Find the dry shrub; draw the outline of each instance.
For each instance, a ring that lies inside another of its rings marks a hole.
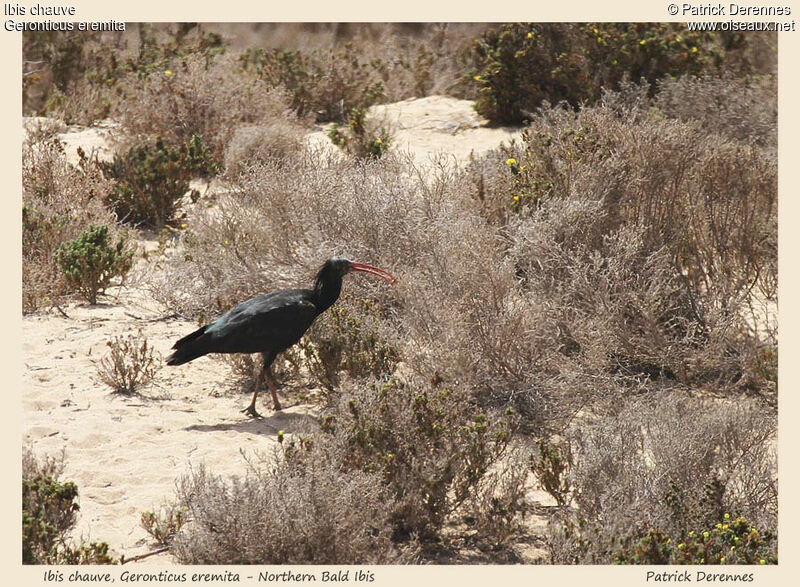
[[[753,357],[776,345],[775,330],[751,317],[755,291],[774,296],[777,277],[777,178],[774,154],[755,145],[711,134],[698,123],[663,120],[653,115],[643,94],[608,95],[605,104],[575,112],[559,108],[543,110],[526,133],[523,145],[492,156],[496,165],[474,164],[471,191],[488,221],[501,227],[509,244],[507,249],[522,285],[539,304],[550,304],[546,315],[552,320],[563,355],[580,357],[580,367],[635,376],[676,378],[684,382],[711,382],[764,391],[774,383],[752,370]]]
[[[84,83],[79,83],[66,94],[57,89],[53,90],[43,108],[44,114],[61,120],[68,124],[73,124],[89,126],[98,121],[109,118],[112,113],[114,106],[120,99],[118,93],[106,86]]]
[[[512,412],[495,418],[473,405],[462,391],[403,383],[393,379],[383,384],[350,381],[342,385],[338,401],[322,416],[319,429],[300,436],[277,435],[283,450],[251,467],[246,478],[226,481],[199,471],[182,482],[179,500],[189,519],[175,540],[173,549],[181,562],[212,564],[251,563],[269,564],[288,563],[340,564],[408,562],[422,546],[436,551],[445,523],[462,513],[479,534],[478,543],[493,549],[505,544],[519,530],[519,515],[524,509],[524,483],[527,472],[519,459],[504,459],[517,419]]]
[[[54,135],[33,132],[23,147],[23,209],[22,213],[23,283],[23,311],[30,312],[45,306],[58,303],[60,297],[69,291],[67,283],[56,262],[56,252],[61,244],[73,240],[92,225],[104,225],[110,228],[113,242],[119,235],[116,218],[102,205],[111,188],[110,182],[105,179],[95,163],[85,156],[76,168],[66,160],[62,145]]]
[[[611,563],[618,551],[653,530],[660,531],[677,543],[691,531],[698,533],[725,520],[725,515],[745,518],[763,531],[775,532],[777,528],[777,503],[776,416],[755,403],[745,402],[734,404],[719,400],[695,398],[673,391],[629,400],[601,418],[593,418],[569,430],[565,436],[574,460],[568,475],[572,501],[551,524],[549,540],[553,563]]]
[[[401,278],[395,289],[355,275],[347,278],[346,291],[354,297],[372,299],[384,321],[382,338],[399,352],[398,357],[425,378],[459,381],[485,395],[485,391],[504,391],[506,398],[517,393],[530,412],[556,410],[527,376],[537,371],[537,357],[545,350],[532,340],[540,330],[528,335],[524,330],[542,316],[543,309],[516,288],[513,265],[504,260],[493,232],[470,201],[463,199],[462,181],[445,162],[428,178],[421,173],[408,175],[395,155],[378,162],[346,161],[312,150],[282,165],[259,166],[239,177],[233,195],[221,197],[217,207],[202,212],[192,223],[166,265],[163,281],[154,283],[155,295],[180,311],[209,319],[255,293],[308,283],[322,261],[337,253],[386,267]],[[347,349],[343,356],[358,356],[358,349]]]
[[[103,33],[76,31],[25,31],[23,35],[23,114],[28,115],[38,114],[57,117],[69,124],[89,125],[98,120],[109,116],[120,97],[114,82],[119,75],[129,37],[128,33]]]
[[[312,453],[300,461],[274,454],[277,464],[264,460],[255,464],[244,478],[223,479],[201,469],[184,478],[179,488],[179,499],[187,511],[188,521],[174,539],[172,551],[181,564],[383,564],[403,561],[403,553],[393,545],[388,521],[390,497],[376,475],[357,471],[343,471],[336,460],[323,453]]]
[[[221,164],[224,159],[224,152],[236,128],[242,125],[271,124],[274,120],[286,117],[287,106],[282,92],[273,90],[265,83],[242,72],[233,59],[225,56],[210,60],[202,55],[185,58],[172,69],[152,73],[146,77],[128,76],[125,82],[129,85],[125,90],[128,97],[121,117],[124,129],[133,135],[149,137],[160,137],[170,144],[177,145],[188,143],[194,135],[200,136],[210,151],[213,160]]]
[[[163,283],[156,283],[156,295],[181,311],[194,315],[221,312],[250,295],[282,287],[296,287],[311,282],[321,263],[339,251],[353,258],[393,268],[399,265],[393,260],[407,256],[402,241],[411,207],[420,199],[418,193],[404,194],[404,185],[392,185],[400,176],[398,165],[350,162],[321,151],[304,151],[301,155],[282,165],[275,163],[255,167],[240,176],[230,196],[221,196],[215,208],[201,211],[184,234],[182,246],[176,250],[167,265]],[[349,278],[347,288],[362,293],[381,289],[374,279]]]
[[[239,175],[248,171],[254,166],[275,162],[281,163],[291,158],[299,156],[303,147],[304,132],[301,126],[292,119],[287,112],[287,116],[278,117],[268,120],[257,126],[244,126],[236,129],[225,150],[224,163],[226,173],[228,177],[235,178]]]
[[[101,381],[110,387],[115,393],[131,394],[152,382],[155,376],[161,358],[148,343],[140,331],[137,335],[131,335],[127,337],[118,336],[107,343],[110,349],[108,354],[102,358],[97,366],[98,375]]]
[[[773,76],[764,76],[748,79],[688,76],[675,79],[665,79],[658,83],[658,92],[653,102],[654,106],[663,112],[666,116],[684,121],[698,120],[703,128],[710,132],[772,149],[777,149],[777,78]]]

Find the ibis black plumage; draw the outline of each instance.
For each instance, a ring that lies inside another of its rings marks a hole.
[[[309,289],[297,289],[283,290],[256,296],[239,304],[213,322],[200,328],[177,341],[173,347],[174,351],[167,359],[167,365],[181,365],[210,353],[262,353],[263,365],[250,405],[242,411],[253,417],[260,417],[255,407],[261,383],[266,382],[272,396],[274,410],[282,409],[277,394],[277,386],[272,371],[272,364],[279,354],[298,342],[317,317],[334,304],[340,295],[343,277],[353,271],[376,275],[393,285],[397,279],[389,272],[374,266],[338,257],[334,257],[325,262],[317,274],[313,286]]]

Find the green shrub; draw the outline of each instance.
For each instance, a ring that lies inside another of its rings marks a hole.
[[[249,48],[240,57],[240,63],[245,69],[250,70],[265,81],[272,87],[284,87],[292,97],[290,105],[300,118],[304,117],[313,112],[314,105],[312,101],[310,85],[311,74],[309,65],[310,61],[309,57],[298,51],[275,49]]]
[[[209,160],[201,137],[193,136],[189,142],[179,146],[172,146],[159,139],[152,143],[146,143],[133,146],[125,154],[115,156],[112,162],[104,163],[103,169],[106,176],[117,181],[108,199],[110,204],[123,222],[159,229],[173,219],[180,199],[189,190],[189,181],[192,175],[204,171],[209,172],[216,169]]]
[[[23,204],[22,209],[23,311],[30,312],[49,304],[58,304],[60,297],[69,291],[69,286],[57,259],[57,251],[63,244],[75,239],[84,231],[95,225],[107,225],[111,235],[115,235],[117,227],[114,216],[102,202],[111,189],[111,182],[105,179],[95,161],[83,156],[76,167],[68,162],[61,142],[52,135],[53,129],[32,127],[28,129],[29,135],[23,149]]]
[[[684,565],[711,564],[777,564],[776,537],[772,532],[767,531],[761,532],[746,519],[742,517],[733,518],[726,512],[721,521],[709,528],[697,531],[687,531],[678,536],[672,537],[657,529],[650,529],[638,540],[630,539],[626,547],[615,554],[615,562],[621,564],[661,564]]]
[[[23,453],[22,490],[22,564],[112,564],[116,562],[108,555],[108,546],[105,542],[75,545],[68,543],[67,536],[74,525],[79,507],[77,501],[79,488],[72,482],[59,480],[64,464],[54,459],[37,460],[27,447]]]
[[[445,521],[460,506],[476,496],[480,484],[492,465],[496,464],[507,448],[516,425],[516,417],[511,411],[500,417],[493,417],[472,405],[452,390],[413,386],[392,379],[385,383],[349,389],[343,392],[337,409],[322,419],[323,430],[332,438],[321,442],[338,444],[341,448],[342,460],[345,468],[380,474],[395,499],[392,514],[396,540],[415,535],[424,541],[437,538]]]
[[[568,503],[570,490],[569,471],[572,461],[572,456],[569,452],[568,447],[560,447],[550,443],[543,439],[538,440],[538,455],[533,456],[531,460],[531,467],[543,489],[556,499],[559,506],[563,506]]]
[[[625,78],[637,81],[643,78],[651,82],[666,76],[698,73],[711,61],[705,47],[710,39],[706,33],[691,32],[678,23],[523,24],[515,23],[488,30],[474,45],[473,54],[476,67],[472,76],[480,93],[475,105],[477,111],[494,123],[517,124],[530,117],[544,101],[554,104],[564,101],[573,106],[596,101],[600,97],[602,89],[615,89]]]
[[[187,511],[185,507],[174,504],[164,504],[157,512],[150,510],[142,512],[141,517],[141,526],[150,536],[154,538],[159,545],[169,545],[182,527],[186,520],[185,518]]]
[[[367,123],[366,109],[357,107],[352,110],[346,127],[342,127],[336,122],[327,134],[333,143],[352,155],[364,159],[379,159],[388,149],[392,139],[391,133],[386,126]]]
[[[379,379],[390,376],[397,362],[397,351],[382,338],[379,329],[378,315],[373,303],[367,300],[362,300],[357,303],[355,308],[350,305],[340,304],[331,308],[317,320],[298,346],[297,351],[289,353],[293,363],[300,363],[331,393],[340,383],[342,371],[355,378],[371,377]]]
[[[61,245],[56,253],[57,261],[69,285],[79,292],[90,304],[96,304],[98,293],[104,293],[113,278],[117,276],[124,278],[132,266],[133,252],[126,249],[125,239],[120,238],[115,245],[109,244],[108,226],[103,225],[90,227],[74,240]]]
[[[301,52],[278,49],[250,49],[242,55],[241,62],[245,69],[253,72],[273,87],[285,87],[292,96],[292,107],[300,118],[313,114],[319,122],[349,120],[355,108],[365,109],[379,101],[385,95],[384,84],[379,78],[374,65],[363,57],[352,43],[346,43],[341,47],[324,51],[316,51],[306,54]]]

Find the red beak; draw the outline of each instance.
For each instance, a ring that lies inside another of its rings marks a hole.
[[[357,262],[352,262],[352,270],[368,273],[380,277],[392,285],[396,284],[397,278],[387,271],[368,264]]]

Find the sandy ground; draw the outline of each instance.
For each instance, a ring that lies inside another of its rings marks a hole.
[[[394,134],[392,149],[411,155],[416,163],[423,166],[432,162],[436,157],[444,155],[461,165],[468,162],[472,154],[478,155],[513,140],[519,141],[522,132],[519,128],[499,127],[489,127],[486,121],[476,113],[470,101],[441,96],[432,96],[419,99],[415,98],[396,103],[376,106],[369,109],[369,116],[385,122]],[[310,143],[333,146],[327,138],[327,132],[334,125],[328,124],[308,136]]]
[[[205,357],[185,366],[160,368],[154,384],[140,395],[126,396],[114,393],[97,378],[97,362],[108,352],[107,343],[115,337],[141,332],[163,358],[175,340],[194,329],[196,324],[177,318],[148,295],[144,279],[137,284],[111,288],[99,305],[91,306],[77,299],[56,309],[23,317],[22,345],[24,368],[22,391],[24,439],[38,455],[65,453],[65,478],[76,482],[80,491],[80,513],[76,534],[88,540],[107,541],[115,555],[129,558],[152,550],[152,540],[139,523],[142,511],[155,509],[174,496],[176,480],[201,463],[217,474],[243,474],[246,470],[245,454],[268,450],[275,444],[278,429],[290,433],[301,428],[312,412],[313,406],[295,405],[275,414],[269,409],[268,394],[263,394],[260,409],[265,418],[255,422],[239,412],[250,398],[231,389],[228,365],[216,357]],[[421,163],[438,153],[445,153],[461,162],[519,136],[519,129],[489,128],[474,112],[470,102],[435,96],[376,108],[396,127],[395,147],[409,152]],[[108,122],[94,128],[60,128],[68,157],[77,162],[77,147],[108,158],[114,123]],[[311,134],[308,140],[322,143],[327,141],[323,130]],[[542,532],[543,517],[529,520],[533,531]],[[534,561],[542,553],[531,547],[525,558]],[[541,491],[533,495],[540,504],[546,501]],[[168,554],[159,555],[160,562],[171,562]],[[156,243],[142,242],[143,248],[152,249]]]

